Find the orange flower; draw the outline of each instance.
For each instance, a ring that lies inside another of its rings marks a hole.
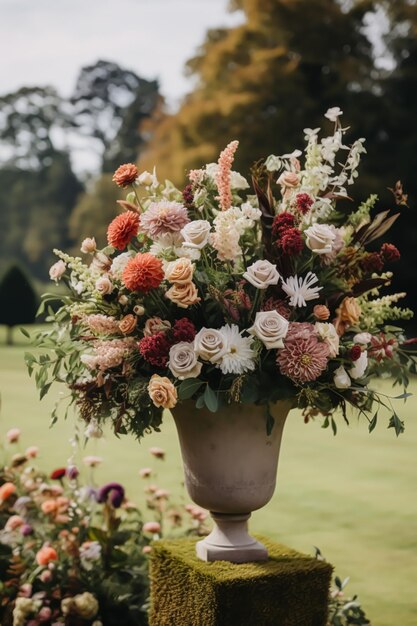
[[[16,490],[16,488],[14,484],[10,482],[7,482],[0,486],[0,501],[4,501],[8,499]]]
[[[108,227],[107,234],[107,239],[109,244],[119,250],[123,250],[138,233],[139,227],[139,215],[131,211],[127,211],[115,217]]]
[[[336,318],[333,322],[339,335],[343,335],[347,328],[358,323],[361,313],[361,309],[357,301],[354,297],[345,297],[336,311]]]
[[[114,173],[112,180],[120,187],[124,188],[134,183],[138,176],[138,171],[137,166],[131,163],[127,163],[120,166]]]
[[[57,507],[57,504],[55,500],[49,499],[44,501],[41,505],[41,510],[47,515],[52,513],[56,511]]]
[[[37,564],[41,566],[46,566],[49,562],[53,561],[58,560],[58,555],[55,549],[50,546],[45,545],[37,552],[36,557]]]
[[[325,321],[329,319],[330,315],[330,312],[327,306],[323,305],[315,305],[313,311],[314,316],[317,320],[321,321]]]
[[[147,292],[159,286],[164,277],[161,260],[148,253],[138,253],[135,257],[129,260],[123,272],[122,277],[123,282],[127,289],[134,291],[138,291]]]
[[[120,320],[118,325],[120,330],[123,334],[127,335],[131,333],[135,330],[137,323],[137,319],[134,315],[130,314],[128,314],[121,319],[123,320]]]

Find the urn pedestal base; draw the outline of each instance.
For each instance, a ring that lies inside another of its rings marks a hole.
[[[261,542],[268,548],[269,558],[265,562],[237,564],[224,561],[206,563],[199,559],[195,554],[196,539],[161,540],[153,544],[150,560],[151,600],[150,626],[323,626],[327,624],[328,598],[332,567],[327,563],[297,552],[280,544],[261,538]]]
[[[248,520],[251,513],[238,515],[215,513],[211,512],[211,516],[214,522],[214,527],[211,533],[196,544],[196,553],[198,557],[204,561],[212,562],[220,560],[235,563],[241,563],[255,561],[266,561],[268,558],[268,551],[264,544],[249,535],[248,530]]]

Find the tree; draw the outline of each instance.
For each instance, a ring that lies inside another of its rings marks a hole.
[[[254,160],[271,153],[281,154],[301,144],[303,127],[322,123],[323,114],[329,106],[339,105],[346,113],[346,117],[359,135],[366,128],[368,137],[375,141],[380,100],[374,90],[372,45],[362,31],[365,8],[343,9],[337,0],[240,0],[234,4],[245,12],[247,22],[236,27],[210,31],[197,56],[188,62],[188,70],[197,80],[196,90],[187,97],[177,114],[165,117],[141,162],[148,168],[157,162],[162,174],[178,182],[184,179],[185,170],[216,159],[221,148],[231,139],[239,138],[240,146],[236,158],[236,167],[247,174]]]
[[[14,265],[9,268],[0,283],[0,324],[6,325],[7,329],[7,345],[12,345],[12,335],[13,327],[18,324],[32,324],[35,320],[38,303],[35,291],[27,277],[18,266]]]
[[[101,151],[103,172],[112,172],[123,162],[135,161],[145,139],[141,131],[141,123],[151,116],[160,98],[157,81],[148,81],[138,76],[133,72],[121,67],[117,63],[101,60],[95,64],[83,67],[77,80],[75,89],[71,99],[75,120],[81,132],[97,140]]]
[[[98,246],[105,246],[107,242],[106,234],[108,225],[118,212],[117,200],[123,197],[118,188],[111,180],[111,175],[105,174],[98,179],[92,189],[84,193],[74,208],[71,215],[69,223],[69,230],[71,238],[76,244],[76,249],[79,250],[80,244],[83,239],[87,237],[95,237]]]

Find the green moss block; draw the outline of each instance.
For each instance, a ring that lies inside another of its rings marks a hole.
[[[261,537],[257,538],[268,547],[270,560],[260,563],[234,564],[221,561],[206,563],[196,558],[195,551],[195,539],[164,540],[153,543],[150,569],[151,587],[151,626],[325,626],[327,622],[327,606],[332,566]]]

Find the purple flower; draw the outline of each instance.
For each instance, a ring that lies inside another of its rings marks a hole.
[[[29,524],[24,524],[23,526],[22,524],[20,531],[23,536],[28,536],[32,534],[33,533],[33,529],[31,525]]]
[[[74,480],[78,477],[79,473],[79,472],[78,468],[74,465],[69,465],[66,469],[66,475],[70,480]]]
[[[99,489],[96,498],[99,503],[109,502],[114,508],[119,508],[123,501],[125,493],[123,486],[118,483],[112,482],[105,485]]]

